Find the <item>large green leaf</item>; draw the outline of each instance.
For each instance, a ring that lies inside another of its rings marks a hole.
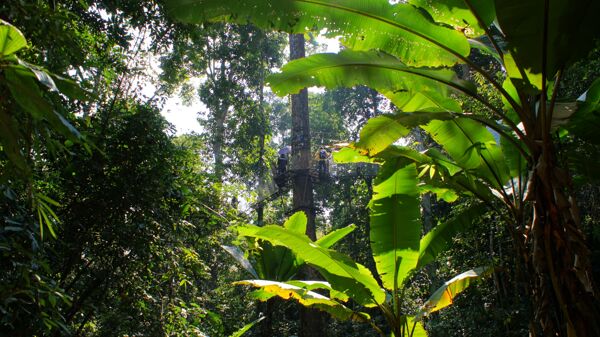
[[[373,188],[373,195],[372,199],[373,201],[389,197],[393,195],[401,194],[406,195],[411,195],[413,196],[418,194],[416,165],[412,164],[393,172],[390,176],[383,180],[378,182]]]
[[[291,280],[286,282],[288,284],[303,288],[304,289],[312,291],[313,290],[327,290],[329,293],[329,297],[332,299],[338,300],[343,302],[347,302],[350,298],[345,294],[333,289],[329,283],[324,281],[307,281],[295,280]]]
[[[388,116],[384,115],[370,118],[360,131],[360,140],[352,146],[358,150],[361,155],[373,156],[387,148],[391,144],[395,142],[400,138],[408,135],[410,130],[393,119]]]
[[[259,278],[258,274],[250,262],[245,258],[244,253],[239,247],[235,246],[221,245],[221,247],[235,259],[238,264],[244,268],[251,275],[256,278]]]
[[[417,265],[419,253],[419,242],[421,234],[420,205],[418,194],[416,165],[412,164],[395,172],[391,176],[374,187],[374,195],[371,204],[370,231],[371,248],[378,272],[385,288],[395,290],[401,285],[409,274]]]
[[[272,225],[261,227],[247,225],[235,227],[241,236],[252,237],[268,241],[275,245],[287,247],[307,263],[317,268],[336,290],[346,293],[361,305],[371,306],[385,301],[385,295],[367,268],[354,262],[349,258],[339,253],[319,246],[314,243],[305,235],[294,232],[281,227]]]
[[[430,69],[409,67],[393,56],[382,52],[374,51],[359,51],[345,50],[337,54],[326,53],[317,54],[290,62],[283,67],[281,73],[270,75],[268,81],[275,93],[279,95],[293,94],[299,92],[302,88],[314,86],[322,86],[327,88],[350,87],[360,84],[373,88],[386,96],[400,109],[404,111],[412,111],[435,108],[456,112],[460,111],[460,105],[449,97],[449,89],[470,93],[476,92],[474,86],[468,82],[458,79],[453,71],[446,69]]]
[[[358,163],[373,163],[373,159],[366,155],[361,153],[365,151],[360,151],[352,146],[348,146],[341,149],[333,153],[333,157],[335,162],[339,164]]]
[[[481,267],[473,269],[458,275],[446,282],[432,294],[428,300],[424,304],[421,309],[421,314],[428,314],[439,310],[452,304],[456,296],[468,287],[476,280],[486,275],[492,271],[492,268]]]
[[[406,318],[408,330],[413,334],[411,334],[407,336],[414,337],[428,337],[427,333],[422,323],[419,321],[413,316],[407,316]]]
[[[34,75],[30,69],[20,65],[15,66],[10,66],[4,69],[6,83],[12,96],[18,105],[31,115],[33,119],[38,121],[43,120],[47,121],[53,128],[64,136],[76,142],[81,136],[77,129],[59,113],[55,111],[49,100],[45,98],[36,81],[40,81],[38,75]],[[54,84],[50,77],[46,75],[43,78],[50,81],[44,85]]]
[[[298,33],[310,30],[318,32],[326,27],[328,36],[341,36],[345,46],[355,50],[366,50],[377,49],[385,51],[398,57],[407,64],[415,66],[431,66],[454,65],[458,60],[457,56],[466,57],[470,50],[468,42],[461,32],[435,24],[416,8],[408,4],[391,5],[387,0],[250,0],[243,1],[224,0],[166,0],[167,12],[176,19],[189,23],[200,23],[209,20],[225,20],[238,23],[252,23],[262,28]]]
[[[454,161],[458,165],[466,170],[471,170],[497,189],[501,189],[506,182],[510,179],[510,174],[501,150],[497,144],[495,139],[488,129],[478,122],[467,118],[459,118],[447,121],[442,121],[434,120],[422,128],[429,133],[436,142],[441,145]]]
[[[304,234],[306,233],[307,221],[307,217],[305,213],[301,211],[295,213],[285,221],[283,227],[287,229],[295,232],[300,234]]]
[[[435,1],[427,0],[409,0],[408,2],[424,9],[428,11],[435,21],[444,23],[452,26],[459,30],[463,31],[468,37],[475,37],[485,34],[485,28],[491,24],[495,18],[495,9],[493,0],[439,0]],[[483,23],[484,28],[479,22]]]
[[[356,225],[352,224],[347,226],[333,231],[320,238],[315,243],[324,248],[329,248],[349,234],[356,229]]]
[[[597,16],[600,11],[600,2],[595,0],[495,0],[497,18],[501,29],[505,36],[510,51],[520,68],[534,74],[541,74],[544,55],[547,59],[546,71],[549,79],[562,67],[586,55],[594,46],[593,42],[599,35]],[[544,35],[548,36],[546,50],[544,50]],[[547,12],[544,7],[546,2],[548,5]],[[545,12],[549,14],[545,19]],[[545,33],[544,27],[548,28]]]
[[[25,38],[22,33],[18,29],[7,22],[0,19],[0,58],[10,55],[14,53],[27,46],[27,42]]]
[[[437,225],[420,240],[420,249],[418,263],[417,267],[419,268],[424,266],[431,262],[442,252],[449,247],[454,236],[459,232],[463,232],[472,226],[475,220],[488,211],[482,204],[475,204],[463,210],[461,213],[450,219]]]
[[[250,256],[253,262],[259,278],[281,281],[286,281],[294,277],[303,263],[303,261],[296,256],[288,248],[280,246],[273,246],[270,242],[262,240],[250,240],[254,242],[255,247],[250,252]]]
[[[387,114],[374,117],[368,120],[361,130],[359,141],[352,146],[359,149],[362,154],[370,156],[376,155],[401,138],[407,136],[412,128],[426,123],[432,120],[444,120],[454,118],[451,113],[443,111],[420,111],[416,112],[403,112],[395,114]]]
[[[363,313],[355,312],[337,301],[317,293],[298,286],[297,285],[302,283],[291,284],[280,282],[261,280],[245,280],[234,283],[242,285],[249,285],[260,288],[262,292],[282,298],[287,300],[294,299],[304,306],[321,310],[326,312],[338,319],[343,320],[352,320],[364,322],[369,322],[369,316]],[[269,296],[262,295],[257,298],[269,298]]]

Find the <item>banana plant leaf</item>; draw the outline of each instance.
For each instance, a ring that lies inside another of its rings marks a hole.
[[[384,178],[378,178],[379,182],[373,187],[374,194],[371,203],[370,232],[371,247],[378,272],[385,288],[395,291],[417,265],[419,253],[419,242],[421,234],[420,207],[416,167],[413,163]]]
[[[24,36],[21,31],[12,25],[5,21],[0,19],[0,58],[2,58],[11,55],[27,46],[27,42]]]
[[[307,218],[305,213],[303,212],[296,212],[290,217],[285,221],[283,227],[289,230],[300,234],[304,234],[306,232],[307,222]]]
[[[431,295],[421,308],[417,317],[435,312],[452,304],[456,296],[467,288],[476,280],[490,273],[494,269],[487,267],[480,267],[468,271],[458,275],[446,282]]]
[[[327,35],[332,37],[341,36],[342,43],[347,47],[354,50],[381,50],[400,58],[406,65],[435,67],[456,64],[460,59],[469,56],[470,46],[464,34],[457,30],[437,24],[423,14],[421,10],[409,4],[402,3],[393,5],[386,0],[310,0],[248,0],[244,1],[222,0],[166,0],[167,13],[177,20],[188,23],[199,23],[218,20],[244,24],[251,23],[262,28],[285,31],[291,33],[303,33],[309,30],[317,32],[327,28]]]
[[[546,2],[538,0],[495,0],[497,20],[508,44],[508,49],[513,56],[520,69],[526,70],[532,74],[540,74],[545,71],[549,79],[553,77],[557,70],[586,55],[595,45],[591,42],[598,37],[598,30],[597,15],[600,11],[600,2],[596,0],[550,0]],[[545,58],[546,69],[542,69]],[[547,17],[544,7],[547,3]],[[546,35],[546,45],[542,44]]]
[[[317,238],[316,244],[324,248],[329,248],[341,240],[356,229],[356,225],[352,224],[351,225],[335,230],[329,233],[318,239]]]
[[[351,320],[355,321],[368,322],[370,318],[367,314],[354,311],[335,300],[320,294],[292,284],[281,282],[262,280],[243,280],[234,283],[240,285],[248,285],[260,288],[260,292],[264,292],[268,295],[258,296],[260,298],[270,298],[269,295],[278,296],[279,297],[286,300],[293,299],[297,301],[304,306],[313,308],[327,312],[335,318],[342,320]],[[302,284],[297,282],[296,284]]]
[[[236,226],[239,235],[268,241],[275,245],[285,246],[305,262],[315,267],[336,290],[343,292],[354,299],[359,303],[366,306],[374,306],[385,301],[385,294],[367,268],[354,262],[347,256],[319,246],[313,242],[305,235],[277,226],[270,225],[262,227],[249,225]]]
[[[380,92],[388,98],[401,110],[407,112],[435,108],[447,111],[461,112],[461,106],[448,94],[452,91],[458,91],[473,94],[477,91],[472,83],[459,79],[452,70],[442,69],[414,68],[406,65],[395,57],[380,51],[362,51],[344,50],[337,54],[328,53],[318,54],[292,61],[283,66],[281,72],[269,76],[267,80],[274,92],[281,96],[299,92],[302,88],[316,86],[329,88],[344,87],[352,87],[358,84],[365,85]]]
[[[417,268],[421,268],[431,262],[450,245],[454,236],[458,233],[468,230],[474,222],[477,219],[487,211],[483,204],[475,204],[464,209],[461,213],[450,219],[437,225],[420,240],[420,248]]]
[[[402,112],[394,114],[387,114],[374,117],[368,120],[361,130],[359,141],[351,146],[358,149],[362,155],[372,156],[376,155],[401,138],[407,136],[412,128],[426,123],[432,120],[447,120],[455,117],[453,113],[445,111],[418,111],[414,112]]]
[[[239,247],[235,246],[221,245],[221,247],[235,259],[238,263],[241,266],[250,274],[255,278],[259,278],[258,274],[248,259],[245,258],[244,253]]]
[[[511,178],[509,172],[504,156],[494,137],[489,131],[476,121],[466,118],[458,118],[447,121],[441,121],[435,120],[422,127],[437,143],[441,145],[454,161],[458,165],[464,169],[472,172],[482,178],[486,180],[489,184],[497,189],[502,189],[504,185]]]
[[[589,89],[585,94],[585,100],[579,103],[579,106],[577,110],[569,119],[565,127],[572,134],[588,142],[596,145],[600,144],[600,138],[598,130],[600,129],[600,77],[593,82],[593,83]]]
[[[458,30],[463,31],[466,36],[475,37],[485,34],[485,29],[495,20],[495,6],[493,0],[439,0],[435,1],[425,0],[410,0],[407,2],[424,9],[431,15],[435,21],[447,24]]]

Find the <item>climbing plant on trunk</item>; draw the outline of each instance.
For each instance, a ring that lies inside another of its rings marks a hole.
[[[261,27],[298,33],[309,29],[317,31],[326,28],[329,36],[340,36],[347,49],[337,54],[322,54],[291,62],[269,80],[273,90],[280,95],[296,92],[307,86],[337,87],[364,84],[382,93],[398,107],[399,113],[375,117],[362,130],[360,140],[337,156],[344,161],[369,160],[397,164],[398,172],[415,162],[420,169],[421,187],[446,196],[451,194],[475,196],[501,215],[512,235],[516,253],[520,258],[534,312],[530,326],[533,335],[560,336],[600,336],[599,307],[597,294],[591,279],[590,254],[582,234],[568,163],[559,159],[556,147],[563,131],[597,145],[600,140],[592,127],[598,124],[597,114],[600,109],[600,80],[595,82],[580,103],[557,103],[557,90],[566,67],[586,55],[600,34],[594,20],[600,4],[592,0],[443,0],[435,1],[413,0],[391,5],[388,1],[287,0],[283,1],[206,1],[168,0],[168,9],[172,16],[187,22],[223,19],[240,22],[252,22]],[[444,150],[430,149],[423,153],[391,145],[414,127],[422,127]],[[473,82],[459,80],[452,67],[462,63],[490,84],[502,99],[503,104],[495,104],[482,97]],[[502,66],[503,72],[499,75],[488,72],[470,58],[475,50]],[[475,101],[483,108],[467,112],[454,98],[457,93]]]

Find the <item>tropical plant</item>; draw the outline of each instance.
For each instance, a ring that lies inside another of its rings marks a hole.
[[[57,111],[50,99],[44,97],[45,92],[52,93],[59,93],[75,99],[85,99],[90,96],[73,81],[51,73],[38,66],[29,64],[14,54],[27,47],[27,41],[21,32],[15,27],[0,19],[0,88],[3,100],[8,98],[8,102],[1,102],[0,111],[1,142],[3,151],[15,168],[26,174],[30,172],[27,155],[22,149],[22,144],[32,143],[23,133],[21,128],[15,126],[19,124],[18,116],[14,110],[18,109],[24,112],[27,116],[25,121],[41,135],[48,134],[54,131],[73,142],[79,142],[80,135],[67,119]]]
[[[393,336],[427,336],[420,321],[423,316],[441,309],[451,304],[454,297],[470,285],[472,281],[486,273],[489,268],[479,268],[465,272],[446,282],[427,300],[419,310],[410,315],[405,310],[405,288],[410,276],[416,269],[429,263],[443,248],[451,232],[437,229],[420,238],[421,227],[419,221],[394,222],[410,231],[419,233],[415,236],[389,235],[384,227],[372,228],[371,234],[374,256],[383,288],[367,268],[355,262],[347,256],[328,248],[356,228],[349,226],[330,233],[315,241],[306,236],[307,216],[302,212],[296,212],[283,226],[269,225],[262,227],[251,225],[243,225],[235,227],[240,236],[256,240],[268,241],[277,248],[289,249],[294,255],[296,260],[316,268],[326,281],[284,280],[275,280],[257,279],[240,281],[236,283],[261,288],[253,293],[254,298],[264,301],[276,296],[285,299],[294,299],[304,306],[318,309],[326,312],[339,320],[351,320],[370,324],[382,336],[386,336],[386,330],[379,327],[367,313],[359,312],[344,304],[350,299],[367,308],[379,308],[386,321]],[[329,292],[329,296],[314,292],[318,289]],[[374,240],[386,234],[391,240]],[[417,247],[417,256],[406,247]],[[442,228],[455,225],[456,221],[452,221]],[[388,245],[389,250],[382,250],[381,245]],[[249,270],[255,277],[259,274]],[[375,213],[373,217],[381,216]]]
[[[594,129],[600,104],[600,80],[594,83],[581,103],[558,104],[558,90],[565,68],[585,56],[599,36],[594,16],[600,8],[600,3],[592,0],[495,0],[473,1],[469,0],[409,1],[392,4],[386,0],[370,1],[306,0],[203,1],[167,0],[168,10],[174,17],[189,23],[217,20],[254,23],[260,27],[297,33],[327,29],[328,36],[339,36],[348,49],[337,54],[321,54],[292,62],[282,68],[282,73],[270,77],[271,88],[278,94],[294,93],[306,86],[342,86],[367,85],[388,97],[401,112],[374,118],[363,128],[360,140],[337,157],[345,161],[378,160],[399,176],[420,170],[421,189],[443,194],[475,196],[502,216],[511,234],[525,284],[534,309],[530,326],[532,335],[600,336],[599,305],[591,278],[590,255],[582,232],[567,162],[561,160],[556,148],[564,132],[596,144],[600,141]],[[391,145],[418,125],[440,145],[443,151],[432,148],[423,153]],[[503,103],[496,104],[483,97],[472,82],[458,79],[452,67],[461,63],[491,85]],[[374,200],[376,211],[389,217],[396,212],[416,214],[417,202],[396,196]],[[472,59],[474,54],[488,56],[488,62],[501,66],[501,73],[493,73]],[[463,95],[481,107],[465,112],[454,95]],[[381,225],[394,229],[394,224],[387,221]]]
[[[247,237],[240,245],[240,246],[222,246],[248,274],[256,279],[283,282],[290,281],[299,274],[300,268],[304,265],[304,261],[296,256],[291,250],[283,246],[274,245],[267,241],[251,237]],[[349,226],[333,231],[314,243],[325,249],[328,249],[354,230],[356,226],[350,224]],[[284,223],[283,227],[289,230],[300,234],[304,234],[306,230],[306,218],[302,218],[304,213],[298,212],[292,216]],[[272,335],[273,300],[269,299],[261,299],[267,302],[262,309],[265,319],[262,324],[263,336]],[[247,248],[245,252],[239,247],[246,246]]]

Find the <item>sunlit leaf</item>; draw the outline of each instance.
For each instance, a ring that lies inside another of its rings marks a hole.
[[[433,108],[456,112],[460,111],[460,105],[448,95],[452,90],[469,93],[473,93],[477,90],[471,83],[458,79],[453,71],[446,69],[415,68],[406,65],[393,56],[379,51],[360,51],[344,50],[337,54],[326,53],[314,55],[287,63],[280,72],[269,76],[268,83],[277,95],[295,94],[305,87],[317,86],[329,88],[344,87],[352,87],[359,84],[367,86],[380,92],[392,101],[400,110],[408,112]]]
[[[342,320],[350,320],[366,322],[369,320],[369,316],[365,314],[353,311],[342,304],[332,299],[301,287],[287,283],[263,280],[246,280],[237,282],[235,284],[248,285],[261,288],[263,292],[269,293],[284,299],[294,299],[304,306],[313,308],[324,311],[336,318]]]
[[[0,19],[0,58],[10,55],[14,53],[27,46],[27,42],[21,31],[7,22]]]
[[[306,233],[307,219],[307,217],[305,213],[301,211],[295,213],[285,221],[283,227],[289,230],[293,231],[297,233],[302,234]]]
[[[483,35],[485,32],[484,28],[490,25],[495,20],[495,9],[493,0],[439,0],[435,1],[427,0],[409,0],[408,2],[426,10],[431,14],[435,21],[444,23],[450,25],[463,32],[466,36],[473,37]],[[483,23],[484,27],[480,24],[480,20]]]
[[[260,278],[259,277],[253,266],[251,264],[244,256],[244,254],[239,247],[235,246],[220,245],[227,252],[248,272],[253,276],[256,278]]]
[[[404,63],[415,66],[428,66],[433,67],[456,64],[460,58],[456,56],[466,57],[470,50],[467,40],[461,32],[434,23],[418,9],[408,4],[391,5],[387,0],[372,0],[368,1],[356,0],[254,0],[241,1],[213,0],[195,1],[191,0],[167,0],[166,5],[167,11],[172,17],[187,23],[200,23],[212,20],[224,20],[236,23],[251,23],[263,28],[294,33],[302,33],[309,30],[318,32],[326,28],[328,37],[341,36],[343,45],[354,50],[369,50],[378,49],[399,57]]]
[[[480,216],[487,212],[487,208],[480,204],[476,204],[467,208],[454,217],[438,224],[420,240],[420,248],[418,262],[418,268],[422,267],[433,261],[441,253],[450,246],[454,237],[458,233],[464,232],[469,229]]]
[[[356,225],[352,224],[347,226],[333,231],[329,233],[318,239],[315,243],[324,248],[329,248],[345,237],[356,229]]]
[[[311,241],[306,235],[297,233],[281,227],[272,225],[261,227],[247,225],[235,227],[240,235],[269,241],[273,244],[284,246],[293,251],[300,258],[317,269],[335,289],[345,293],[363,305],[371,306],[385,301],[385,295],[369,271],[364,267],[354,262],[348,257],[336,252],[319,246]]]
[[[458,275],[446,282],[434,292],[421,308],[421,312],[424,314],[432,313],[450,305],[454,302],[454,298],[472,284],[476,280],[490,273],[493,269],[491,268],[481,267],[463,273]]]

